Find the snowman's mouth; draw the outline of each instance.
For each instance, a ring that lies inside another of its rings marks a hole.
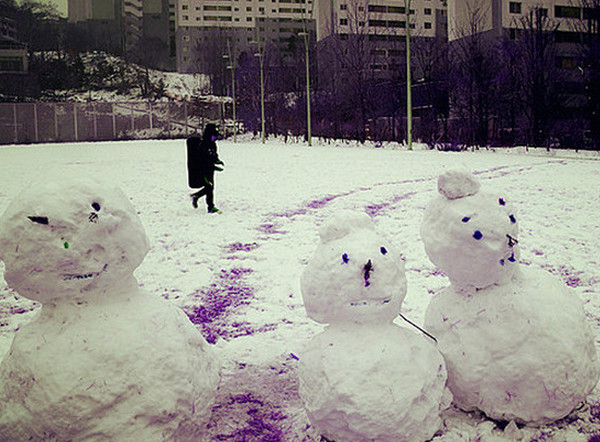
[[[385,298],[383,299],[371,299],[367,300],[355,301],[350,302],[350,305],[354,307],[357,306],[364,306],[376,304],[384,305],[389,303],[390,301],[391,303],[391,298]]]
[[[99,276],[107,270],[108,264],[105,264],[102,270],[97,272],[83,273],[66,273],[62,274],[63,280],[65,281],[82,280],[91,279]]]

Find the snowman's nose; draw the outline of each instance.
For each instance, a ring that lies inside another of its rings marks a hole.
[[[512,247],[518,243],[517,239],[507,234],[508,242],[509,247]]]
[[[363,275],[365,283],[365,287],[368,287],[370,284],[369,280],[371,275],[371,273],[374,269],[373,265],[370,259],[369,259],[367,263],[365,265],[363,269]]]

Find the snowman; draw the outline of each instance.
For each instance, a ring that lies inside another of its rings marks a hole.
[[[581,404],[597,383],[599,374],[598,360],[593,338],[586,322],[581,301],[559,281],[544,271],[519,266],[518,226],[515,212],[506,196],[480,191],[480,184],[471,173],[461,170],[453,170],[440,175],[438,182],[439,195],[427,206],[421,228],[421,236],[428,256],[450,279],[451,285],[434,296],[426,312],[425,328],[437,338],[439,350],[444,354],[448,370],[448,384],[457,406],[467,411],[479,409],[492,419],[530,424],[545,424],[564,417]]]
[[[429,339],[411,330],[393,324],[406,294],[406,282],[403,261],[397,250],[378,235],[368,214],[339,213],[320,229],[321,242],[301,277],[301,289],[308,317],[320,323],[329,324],[325,330],[312,339],[301,354],[298,371],[300,395],[312,424],[327,438],[339,441],[421,441],[430,439],[441,427],[440,411],[448,406],[452,398],[445,387],[446,373],[443,358]]]
[[[219,379],[219,367],[206,342],[180,309],[159,297],[140,290],[132,273],[140,265],[149,247],[147,237],[128,198],[117,188],[88,179],[62,184],[48,184],[25,191],[8,208],[0,221],[0,258],[5,264],[4,277],[9,286],[23,296],[42,303],[41,311],[36,319],[20,328],[7,355],[0,365],[0,441],[40,440],[101,441],[115,440],[123,441],[196,440],[206,424]]]

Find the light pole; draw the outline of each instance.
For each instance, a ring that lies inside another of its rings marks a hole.
[[[305,28],[304,32],[300,32],[298,35],[303,37],[305,45],[305,51],[306,73],[306,96],[307,118],[307,136],[308,146],[312,146],[311,123],[310,84],[309,54],[309,34]]]
[[[411,66],[410,62],[411,57],[410,44],[410,8],[411,0],[405,0],[406,26],[406,52],[407,86],[407,138],[408,150],[412,150],[412,103],[411,80]]]
[[[231,70],[232,86],[231,84],[232,107],[233,126],[234,134],[234,143],[238,142],[237,141],[237,130],[236,107],[236,87],[235,76],[236,62],[235,57],[232,53],[231,43],[228,38],[227,44],[228,50],[228,54],[223,56],[224,59],[228,59],[229,61],[227,68]]]
[[[263,145],[265,142],[265,117],[264,94],[264,48],[262,44],[261,39],[258,33],[258,27],[257,30],[257,37],[256,41],[258,52],[254,54],[259,59],[260,75],[260,86],[261,108],[261,138]]]

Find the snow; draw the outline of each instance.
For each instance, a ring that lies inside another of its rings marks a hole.
[[[5,265],[4,279],[21,295],[42,303],[41,311],[36,319],[20,327],[9,352],[0,365],[0,440],[43,440],[51,437],[60,440],[135,440],[160,441],[195,434],[207,422],[219,380],[219,364],[207,342],[179,308],[166,300],[142,291],[132,274],[142,261],[150,245],[135,210],[127,198],[118,188],[88,177],[76,178],[62,175],[62,183],[52,181],[37,183],[18,195],[0,220],[0,254]]]
[[[521,265],[544,269],[559,277],[582,301],[598,347],[600,336],[600,272],[598,261],[600,246],[600,171],[597,154],[520,149],[509,152],[489,149],[457,153],[417,150],[412,152],[387,144],[378,149],[340,142],[308,148],[300,144],[284,144],[276,140],[261,143],[240,137],[242,142],[219,141],[219,153],[227,168],[216,176],[216,203],[224,214],[214,215],[192,209],[186,184],[184,140],[0,147],[0,213],[23,187],[50,172],[75,171],[79,175],[98,174],[115,181],[131,199],[149,236],[151,249],[135,275],[145,290],[158,297],[162,296],[187,312],[224,362],[223,377],[205,440],[319,440],[307,417],[297,392],[297,357],[303,347],[324,328],[307,317],[300,292],[300,276],[319,242],[317,227],[333,212],[343,209],[369,213],[379,232],[396,244],[406,259],[408,290],[402,313],[421,326],[431,295],[448,285],[448,279],[429,261],[418,233],[426,205],[437,194],[436,183],[440,172],[462,165],[475,172],[484,186],[504,190],[519,214]],[[520,427],[499,425],[475,412],[467,413],[451,408],[443,416],[445,427],[434,441],[495,440],[527,440],[586,441],[592,434],[600,435],[600,392],[597,386],[587,404],[557,423],[538,427]],[[16,328],[31,318],[39,307],[0,284],[0,354],[8,349]]]

